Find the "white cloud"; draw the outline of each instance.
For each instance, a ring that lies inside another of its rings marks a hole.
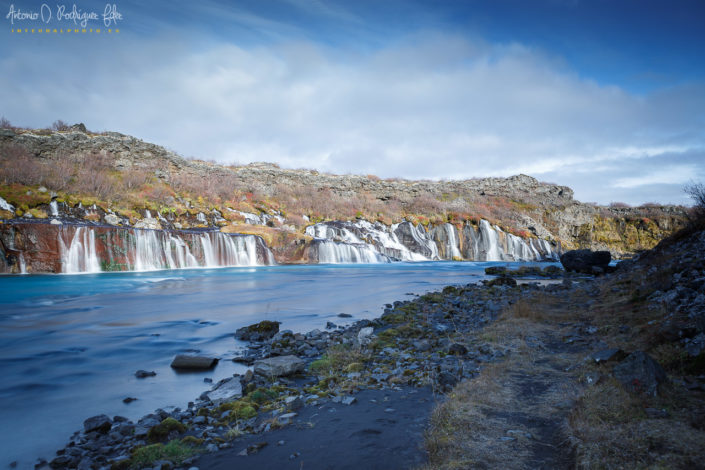
[[[376,174],[384,177],[451,178],[527,173],[563,184],[570,181],[580,199],[610,202],[605,188],[633,188],[646,184],[680,184],[684,173],[705,174],[703,160],[660,171],[653,168],[660,155],[682,154],[705,149],[705,134],[702,128],[705,90],[702,84],[664,90],[650,96],[634,96],[614,86],[602,86],[573,74],[561,62],[517,44],[495,45],[436,35],[420,35],[378,51],[362,54],[330,49],[307,43],[290,43],[245,49],[231,44],[198,43],[172,37],[132,42],[126,37],[111,45],[119,52],[101,55],[84,42],[76,42],[73,54],[58,54],[49,48],[44,55],[23,56],[21,50],[0,62],[0,71],[7,85],[0,88],[1,113],[17,124],[44,126],[56,119],[85,122],[91,129],[120,131],[168,146],[183,154],[228,162],[275,161],[287,167],[311,167],[330,172]],[[639,162],[648,158],[652,166],[643,169]],[[612,174],[606,168],[620,168]]]

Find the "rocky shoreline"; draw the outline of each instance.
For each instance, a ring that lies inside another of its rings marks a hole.
[[[39,460],[35,468],[98,469],[166,469],[231,468],[235,459],[249,459],[256,468],[280,468],[273,459],[286,457],[285,436],[302,448],[291,450],[287,460],[311,462],[313,451],[305,445],[346,426],[341,420],[316,429],[310,420],[324,411],[350,417],[360,413],[344,413],[357,407],[378,427],[358,423],[362,433],[380,434],[395,412],[407,427],[430,423],[426,433],[418,432],[402,447],[410,451],[408,460],[395,463],[400,469],[419,465],[430,456],[430,468],[455,468],[453,462],[476,461],[521,467],[551,463],[558,469],[605,458],[600,436],[610,436],[610,458],[621,464],[634,459],[664,463],[673,459],[686,465],[702,450],[703,391],[705,386],[702,364],[705,348],[702,317],[705,310],[703,254],[705,235],[701,233],[683,242],[674,242],[611,270],[586,268],[583,274],[567,272],[554,266],[520,268],[514,271],[488,268],[496,277],[478,284],[452,286],[409,300],[387,304],[381,317],[341,327],[329,322],[324,329],[301,333],[280,330],[277,322],[266,321],[237,330],[234,337],[250,342],[244,354],[234,360],[253,367],[243,375],[221,380],[184,409],[158,410],[134,422],[120,417],[90,417],[52,461]],[[626,438],[635,432],[630,426],[639,426],[662,446],[645,457],[635,454],[643,442]],[[212,358],[177,357],[172,367],[213,367]],[[306,468],[336,467],[335,455],[327,455],[327,460]],[[427,402],[435,397],[436,411],[412,402]],[[456,432],[460,428],[482,433],[476,436]],[[426,453],[415,452],[424,437]],[[603,416],[596,425],[592,416]]]
[[[541,287],[538,283],[523,284],[518,290],[501,282],[489,282],[487,286],[472,283],[462,287],[447,286],[442,292],[429,293],[410,301],[399,301],[387,305],[382,316],[375,320],[361,320],[342,328],[328,321],[325,331],[314,330],[305,334],[279,330],[278,322],[263,322],[238,330],[234,337],[249,342],[247,350],[236,361],[253,367],[246,374],[219,381],[184,409],[158,410],[134,422],[122,417],[95,416],[85,420],[84,429],[73,434],[68,445],[49,461],[39,459],[34,468],[101,469],[141,468],[189,469],[203,452],[212,453],[237,446],[243,436],[265,433],[293,422],[302,408],[320,406],[326,403],[356,404],[355,394],[364,389],[398,390],[402,387],[431,387],[437,394],[448,391],[461,380],[475,377],[484,364],[501,358],[507,353],[481,344],[470,348],[455,339],[470,331],[474,331],[491,322],[502,310],[528,291],[538,289],[561,289],[561,285]],[[171,367],[206,369],[215,366],[212,358],[177,357]],[[555,267],[550,266],[545,275],[556,277]],[[136,371],[145,377],[150,371]],[[244,455],[257,449],[243,449]],[[542,274],[539,269],[527,274]]]

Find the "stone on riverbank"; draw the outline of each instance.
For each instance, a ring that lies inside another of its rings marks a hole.
[[[643,392],[652,396],[657,396],[658,385],[667,381],[668,379],[666,374],[662,367],[648,355],[641,351],[636,351],[614,367],[613,371],[616,379],[629,391],[633,393],[638,393]]]
[[[583,249],[579,250],[572,250],[561,255],[560,260],[566,271],[573,271],[588,274],[600,274],[606,272],[611,259],[611,255],[609,251],[592,251],[588,249]]]
[[[219,359],[205,356],[181,355],[177,355],[171,363],[171,367],[175,369],[192,370],[208,370],[213,368],[217,363]]]
[[[112,426],[112,420],[106,415],[102,414],[86,419],[84,422],[84,430],[86,433],[93,432],[97,432],[105,434],[109,431]]]
[[[212,391],[206,393],[210,401],[216,405],[242,397],[242,385],[239,377],[233,377],[220,382],[214,387]]]
[[[254,373],[266,377],[270,376],[273,377],[288,376],[299,372],[303,372],[305,368],[305,362],[296,356],[290,355],[288,356],[280,356],[256,361],[254,364]]]
[[[235,338],[244,341],[259,341],[271,339],[273,337],[279,332],[279,326],[281,322],[265,320],[255,324],[240,328],[235,333]]]

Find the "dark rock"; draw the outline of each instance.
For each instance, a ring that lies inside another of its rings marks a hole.
[[[649,356],[645,353],[641,351],[636,351],[628,356],[621,362],[614,367],[613,371],[616,379],[629,391],[633,393],[645,393],[653,396],[657,395],[658,385],[667,381],[667,375],[661,366]]]
[[[606,271],[611,260],[611,255],[609,251],[593,251],[586,249],[580,250],[571,250],[561,255],[560,260],[566,271],[571,271],[589,274],[595,274],[594,268],[598,268],[601,273]]]
[[[621,349],[617,348],[611,348],[609,349],[604,349],[593,353],[590,357],[597,363],[612,361],[618,361],[623,359],[626,355]]]
[[[468,349],[464,345],[457,343],[453,343],[448,349],[448,354],[451,355],[463,356],[467,354],[468,353]]]
[[[151,371],[139,370],[135,372],[135,377],[140,378],[152,377],[157,375],[155,371]]]
[[[181,355],[177,355],[171,363],[171,367],[175,369],[192,370],[208,370],[214,367],[217,363],[219,359],[203,356]]]
[[[341,318],[351,318],[352,316],[351,314],[343,313],[339,313],[337,316]]]
[[[443,391],[450,391],[458,382],[458,378],[454,374],[447,372],[441,372],[438,377],[438,383],[440,387]]]
[[[260,341],[270,339],[279,332],[279,326],[282,322],[264,320],[264,321],[238,329],[235,334],[235,338],[244,341]]]
[[[485,274],[490,275],[501,275],[505,274],[507,270],[507,266],[492,266],[485,268]]]
[[[326,324],[326,329],[336,329],[337,327],[337,325],[329,321]]]
[[[131,397],[127,397],[122,400],[124,402],[122,403],[128,404],[132,402],[137,400],[137,398]]]
[[[517,286],[516,280],[510,277],[506,276],[501,276],[494,279],[487,281],[485,281],[485,285],[489,287],[496,286],[508,286],[513,287]]]
[[[86,419],[84,422],[84,430],[86,433],[93,432],[99,432],[104,434],[108,432],[112,425],[112,420],[106,415],[102,414]]]

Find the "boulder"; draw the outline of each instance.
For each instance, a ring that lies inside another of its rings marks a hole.
[[[305,362],[301,359],[292,355],[286,356],[278,356],[256,361],[254,364],[254,373],[266,377],[276,377],[292,375],[299,372],[303,372],[305,368]]]
[[[171,367],[175,369],[196,370],[208,370],[214,367],[217,363],[219,359],[205,356],[185,355],[178,355],[172,360]]]
[[[119,225],[121,222],[120,218],[117,215],[108,213],[104,217],[104,219],[107,224],[114,225]]]
[[[560,260],[563,266],[566,271],[573,271],[588,274],[607,272],[609,264],[611,260],[611,255],[609,251],[593,251],[586,249],[580,250],[571,250],[561,255]]]
[[[99,432],[104,434],[108,432],[112,426],[112,420],[106,415],[103,414],[95,416],[89,418],[84,421],[84,430],[86,433],[93,432]]]
[[[235,334],[235,338],[244,341],[260,341],[273,338],[279,331],[279,326],[282,322],[264,320],[264,321],[238,329]]]
[[[139,370],[135,372],[135,377],[138,378],[142,379],[143,378],[152,377],[157,375],[155,371],[151,371]]]
[[[216,405],[242,397],[242,385],[239,377],[233,377],[220,382],[211,391],[206,394],[210,400],[212,402]]]
[[[657,396],[658,384],[666,382],[668,379],[666,373],[658,363],[645,353],[641,351],[636,351],[628,356],[613,368],[613,372],[616,379],[629,391],[633,393],[645,393],[652,396]]]

